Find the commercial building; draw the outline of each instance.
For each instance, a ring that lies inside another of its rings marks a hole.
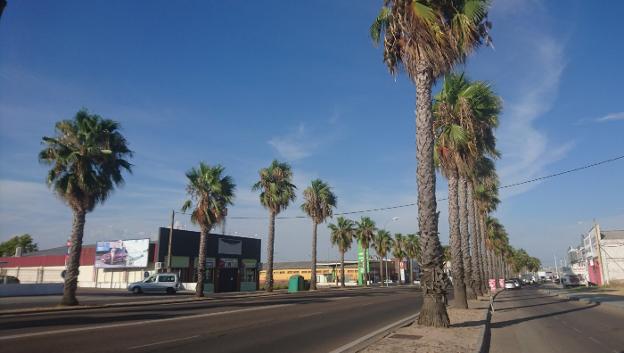
[[[596,224],[583,239],[583,252],[587,265],[587,273],[588,281],[594,284],[599,285],[618,283],[624,283],[624,230],[600,230],[600,226]]]
[[[143,280],[145,276],[155,272],[167,271],[170,228],[160,228],[156,243],[148,239],[118,240],[83,245],[81,256],[78,281],[79,287],[118,288],[126,288],[129,283]],[[258,289],[258,273],[261,243],[260,239],[214,234],[209,234],[207,243],[205,292],[252,291]],[[62,283],[67,255],[67,245],[17,256],[0,258],[0,275],[7,275],[17,277],[21,283]],[[179,274],[184,289],[194,290],[196,281],[200,234],[197,232],[174,229],[171,245],[171,265],[173,271]]]

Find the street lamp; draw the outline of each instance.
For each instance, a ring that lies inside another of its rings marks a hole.
[[[387,288],[389,286],[388,279],[388,274],[387,257],[387,253],[386,256],[383,260],[385,263],[385,284]],[[397,221],[401,218],[395,216],[388,220],[384,225],[383,229],[385,229],[387,225],[391,222]],[[383,284],[382,285],[383,287]]]

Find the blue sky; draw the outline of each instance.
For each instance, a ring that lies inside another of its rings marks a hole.
[[[43,248],[62,245],[71,228],[71,213],[44,185],[46,169],[36,161],[42,136],[52,134],[55,121],[70,118],[82,107],[120,122],[134,152],[134,173],[128,176],[126,185],[87,217],[85,241],[146,236],[154,237],[159,226],[168,225],[170,209],[179,209],[185,198],[185,171],[203,161],[223,164],[238,185],[237,200],[229,215],[259,217],[255,219],[229,219],[226,232],[266,238],[267,214],[250,188],[257,178],[257,171],[275,158],[291,162],[300,191],[316,176],[331,183],[339,199],[338,212],[404,204],[416,201],[415,168],[414,87],[404,75],[391,78],[381,60],[381,50],[372,46],[367,29],[382,2],[342,1],[293,2],[189,1],[173,6],[171,2],[10,1],[0,22],[0,241],[28,231]],[[614,40],[624,35],[619,19],[624,5],[614,1],[607,7],[593,6],[585,1],[496,1],[492,9],[494,48],[482,48],[461,67],[473,79],[489,80],[505,102],[497,137],[503,156],[497,163],[503,185],[516,182],[624,154],[624,109],[621,90],[624,41]],[[503,201],[496,215],[508,228],[513,246],[522,247],[549,263],[554,252],[561,256],[569,245],[575,245],[595,218],[604,229],[624,229],[624,160],[592,169],[503,191]],[[311,221],[295,219],[277,221],[276,260],[298,260],[310,257]],[[393,232],[416,232],[415,207],[367,214]],[[319,258],[335,258],[338,252],[330,247],[326,227],[320,227]],[[439,202],[441,241],[448,239],[446,202]],[[301,197],[282,215],[299,216]],[[438,197],[446,196],[446,181],[438,176]],[[184,215],[178,217],[180,227],[195,228]]]

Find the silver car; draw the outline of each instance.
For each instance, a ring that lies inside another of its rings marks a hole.
[[[158,273],[148,277],[142,281],[132,283],[128,285],[128,291],[138,294],[143,293],[158,293],[156,292],[171,294],[175,294],[179,287],[179,279],[177,274],[173,273]]]

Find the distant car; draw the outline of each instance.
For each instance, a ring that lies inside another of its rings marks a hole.
[[[512,280],[506,280],[504,284],[504,288],[507,289],[515,289],[519,287],[516,287],[516,283]]]
[[[148,277],[142,281],[129,284],[127,289],[135,294],[148,293],[159,293],[175,294],[180,285],[178,275],[175,273],[159,273]]]
[[[510,280],[514,282],[515,288],[521,288],[522,286],[522,281],[521,283],[520,279],[516,278],[511,278]]]
[[[0,276],[0,285],[5,284],[20,284],[20,282],[18,278],[13,276],[8,276],[2,275],[4,276]]]

